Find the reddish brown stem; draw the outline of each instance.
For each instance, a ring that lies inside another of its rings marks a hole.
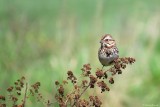
[[[80,98],[88,88],[90,85],[89,83],[88,86],[85,87],[85,88],[82,92],[77,100],[76,99],[71,107],[75,107],[74,106],[77,102],[78,99],[80,99]]]

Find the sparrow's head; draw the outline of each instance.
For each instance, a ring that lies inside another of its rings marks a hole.
[[[115,41],[110,34],[106,34],[101,38],[100,42],[102,47],[106,47],[109,48],[116,45]]]

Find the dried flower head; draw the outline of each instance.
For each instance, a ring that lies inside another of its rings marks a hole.
[[[104,74],[103,70],[97,69],[96,74],[97,78],[101,79],[104,75]]]
[[[113,77],[110,77],[109,82],[111,84],[115,83],[114,82],[114,81]]]
[[[97,83],[100,88],[101,86],[101,93],[105,91],[109,91],[110,90],[106,83],[103,81],[101,81]]]
[[[67,79],[70,80],[71,80],[72,83],[75,84],[77,79],[74,75],[72,71],[68,71],[67,73],[68,75]]]
[[[55,81],[55,84],[56,86],[60,84],[58,81]]]
[[[12,100],[13,102],[17,102],[18,100],[18,98],[14,96],[13,95]]]
[[[92,75],[90,75],[90,88],[94,88],[95,83],[97,82],[97,78]]]
[[[8,92],[12,92],[13,88],[13,86],[9,87],[7,90]]]
[[[59,94],[63,97],[64,95],[64,90],[63,85],[60,85],[60,87],[58,89]]]
[[[99,107],[103,104],[102,103],[97,96],[90,96],[89,98],[92,103],[92,106]]]
[[[5,96],[0,95],[0,100],[6,101],[5,100]]]
[[[82,72],[82,75],[85,76],[85,77],[90,75],[91,74],[90,69],[91,71],[91,67],[90,64],[84,64],[82,70],[81,68]]]

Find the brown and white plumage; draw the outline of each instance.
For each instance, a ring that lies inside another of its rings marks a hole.
[[[115,41],[110,34],[107,34],[103,36],[100,41],[101,45],[100,49],[99,47],[98,56],[99,60],[103,66],[107,66],[111,65],[113,61],[119,57],[118,52],[119,54],[118,47],[117,49]]]

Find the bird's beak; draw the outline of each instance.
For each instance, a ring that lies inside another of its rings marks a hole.
[[[112,39],[113,40],[108,41],[112,43],[116,41]]]

